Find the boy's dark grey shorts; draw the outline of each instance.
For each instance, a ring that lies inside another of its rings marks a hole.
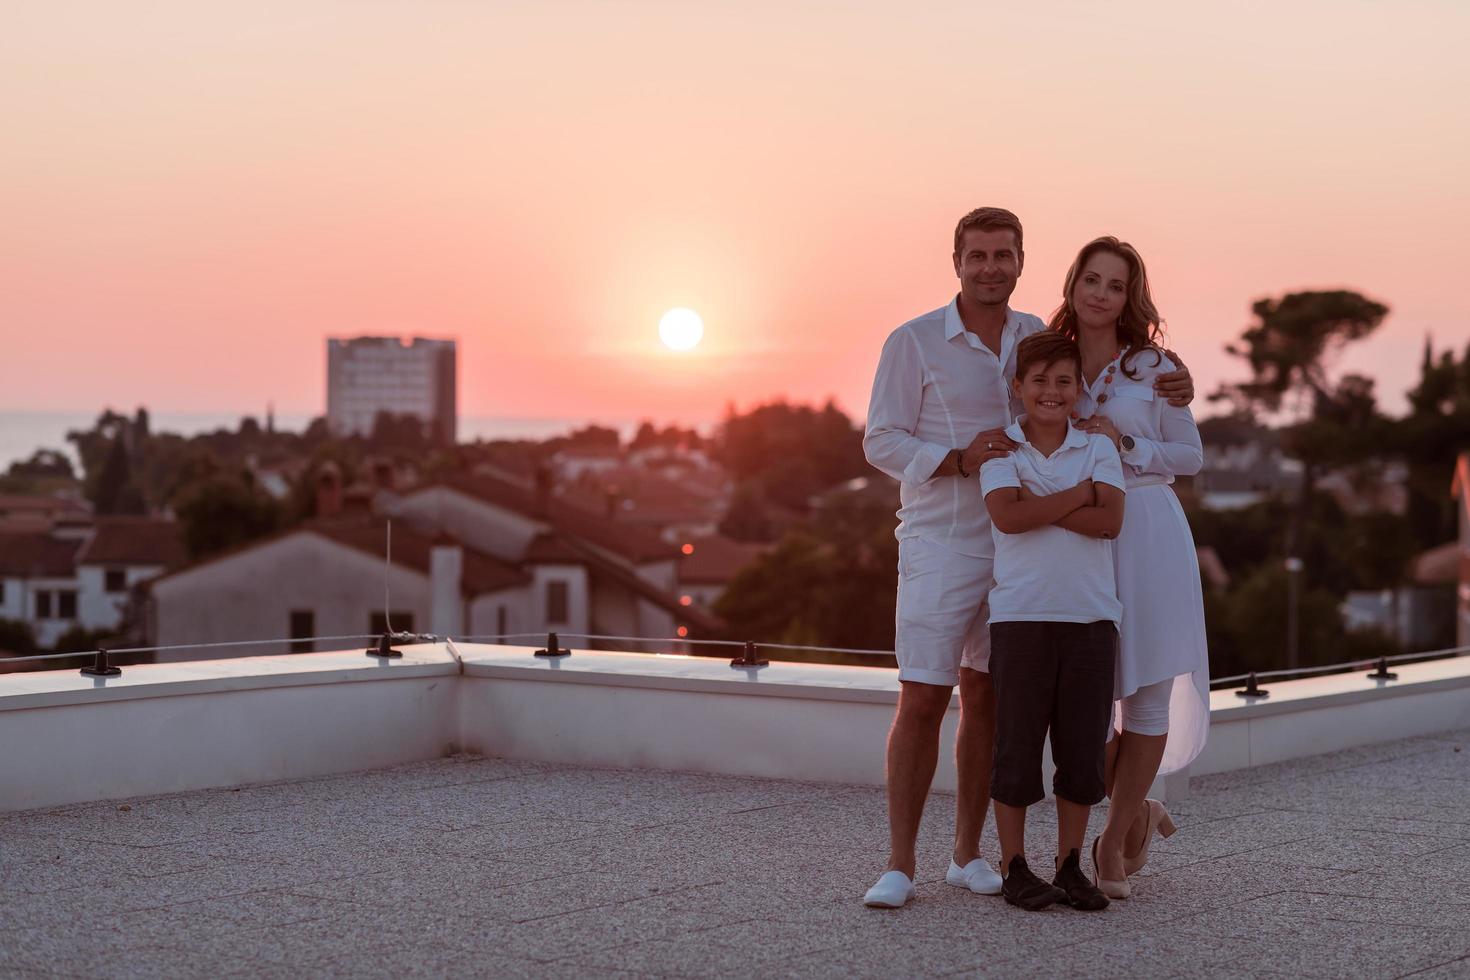
[[[996,704],[996,730],[991,787],[992,799],[1011,806],[1026,807],[1045,798],[1041,774],[1044,743],[1049,729],[1055,770],[1053,794],[1077,804],[1094,805],[1105,797],[1105,746],[1111,721],[1118,633],[1112,621],[1087,623],[1049,622],[1004,622],[991,624],[991,672]]]

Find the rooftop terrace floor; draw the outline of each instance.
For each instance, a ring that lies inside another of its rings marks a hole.
[[[1159,844],[1131,899],[1094,914],[1059,909],[1030,914],[944,885],[953,799],[938,796],[924,819],[918,899],[901,911],[866,910],[859,897],[881,869],[886,837],[881,789],[654,771],[610,771],[464,756],[392,769],[230,790],[197,792],[0,816],[0,975],[159,976],[448,976],[728,975],[895,976],[948,974],[1470,976],[1470,750],[1470,730],[1196,779],[1191,800],[1172,806],[1181,833]],[[1032,866],[1043,864],[1052,838],[1050,811],[1039,806],[1031,823]]]

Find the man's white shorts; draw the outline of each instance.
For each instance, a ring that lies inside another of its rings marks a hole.
[[[961,555],[925,538],[909,538],[899,541],[899,568],[896,619],[896,649],[900,680],[952,686],[958,683],[960,666],[988,673],[990,648],[988,625],[989,611],[988,598],[993,581],[993,558]]]

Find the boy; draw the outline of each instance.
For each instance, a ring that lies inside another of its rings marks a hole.
[[[996,539],[995,584],[990,596],[991,672],[997,704],[992,796],[1002,855],[1003,895],[1008,903],[1036,911],[1058,901],[1086,911],[1106,908],[1109,899],[1080,871],[1080,853],[1091,806],[1103,800],[1105,744],[1111,716],[1120,603],[1117,598],[1110,540],[1121,531],[1124,507],[1124,479],[1119,455],[1107,436],[1083,434],[1069,424],[1078,395],[1081,358],[1075,342],[1049,330],[1020,342],[1013,388],[1026,410],[1006,431],[1019,447],[1008,456],[991,460],[982,466],[982,489]],[[1041,777],[1042,751],[1049,728],[1056,773],[1053,784],[1058,816],[1058,851],[1054,881],[1049,885],[1029,870],[1024,855],[1025,808],[1045,797]]]

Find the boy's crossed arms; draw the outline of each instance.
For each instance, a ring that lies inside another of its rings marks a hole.
[[[1123,490],[1110,484],[1085,479],[1070,488],[1047,494],[1037,494],[1024,487],[1002,487],[986,495],[985,504],[995,527],[1005,534],[1020,534],[1049,524],[1089,537],[1114,539],[1120,531],[1123,523],[1125,495]]]

